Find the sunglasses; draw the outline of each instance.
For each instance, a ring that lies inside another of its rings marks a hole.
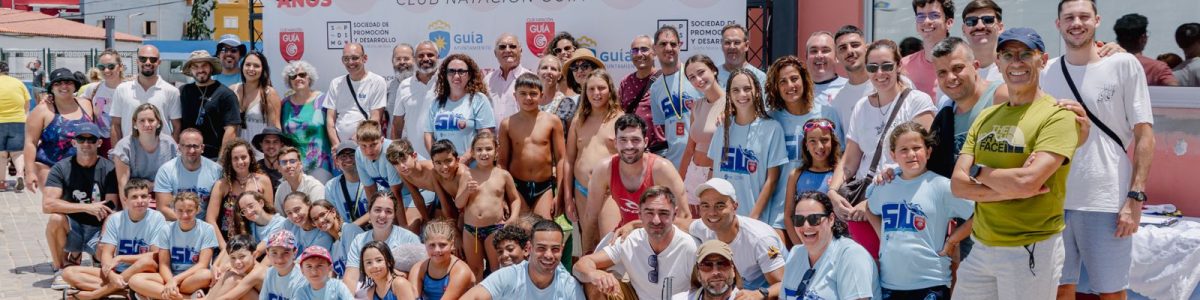
[[[659,284],[659,263],[657,254],[651,254],[648,259],[648,264],[651,269],[648,274],[649,280],[652,284]]]
[[[81,143],[90,144],[95,143],[100,140],[99,139],[98,137],[94,136],[75,136],[74,139],[76,142]]]
[[[712,261],[703,261],[698,264],[699,270],[703,272],[710,272],[715,268],[719,270],[728,270],[732,265],[730,261],[722,259],[718,260]]]
[[[836,127],[832,122],[825,120],[810,120],[803,125],[803,132],[807,132],[817,128],[820,128],[832,131]]]
[[[364,57],[360,56],[344,56],[340,59],[344,62],[353,62],[361,60]]]
[[[889,62],[881,64],[875,63],[866,64],[865,66],[867,73],[875,73],[880,70],[884,72],[891,72],[895,70],[896,64]]]
[[[556,55],[560,54],[564,52],[570,52],[575,50],[576,48],[573,46],[565,46],[567,47],[555,48],[551,51]]]
[[[793,226],[798,227],[803,226],[806,222],[813,226],[818,226],[829,214],[819,214],[801,215],[797,214],[792,216]]]
[[[917,23],[924,22],[927,20],[939,20],[942,18],[942,14],[936,12],[932,12],[927,14],[925,13],[916,13],[916,19]]]
[[[501,44],[496,46],[497,50],[502,50],[500,51],[509,50],[514,50],[518,49],[518,46],[513,44]]]
[[[968,27],[973,27],[977,25],[981,21],[986,26],[990,26],[996,23],[998,19],[996,16],[992,16],[976,16],[964,17],[963,24]]]
[[[96,65],[96,68],[102,71],[107,70],[111,70],[115,69],[119,66],[118,65],[114,63],[109,63],[111,64],[100,64]]]
[[[649,53],[652,49],[649,47],[632,47],[631,49],[630,47],[631,54],[636,55],[640,54],[641,53]]]
[[[303,78],[308,78],[308,77],[307,73],[303,73],[297,73],[290,76],[289,77],[290,79]]]
[[[235,47],[229,46],[224,46],[219,49],[219,52],[229,52],[240,53],[239,49]]]
[[[446,69],[446,73],[451,76],[460,75],[465,75],[469,73],[471,71],[468,69],[448,69],[450,68]]]
[[[596,67],[594,64],[586,61],[582,61],[573,65],[570,67],[570,71],[591,70],[595,69]]]
[[[159,59],[158,57],[152,57],[138,56],[138,61],[142,63],[156,63],[160,60]]]
[[[300,162],[299,161],[298,159],[280,159],[279,162],[280,165],[288,165],[296,163]]]

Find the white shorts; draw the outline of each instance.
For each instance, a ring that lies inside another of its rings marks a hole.
[[[699,205],[700,201],[698,197],[693,191],[697,190],[699,186],[706,182],[711,177],[712,169],[711,167],[702,167],[698,166],[693,163],[689,163],[686,176],[684,179],[685,191],[689,191],[687,193],[688,203],[691,205]],[[693,212],[694,214],[698,212]]]
[[[970,255],[959,267],[952,299],[1055,299],[1065,257],[1064,243],[1061,234],[1056,234],[1051,237],[1028,246],[1006,247],[992,247],[976,240]]]

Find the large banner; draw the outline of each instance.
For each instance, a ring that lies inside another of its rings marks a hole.
[[[394,77],[390,61],[393,47],[400,43],[416,44],[428,39],[439,45],[441,58],[452,53],[468,53],[483,69],[494,69],[498,65],[493,51],[496,38],[503,33],[515,34],[522,45],[522,66],[536,71],[538,55],[554,48],[548,44],[557,32],[566,31],[575,36],[581,47],[592,49],[616,78],[634,71],[629,50],[631,42],[636,35],[652,35],[659,26],[672,25],[679,29],[682,41],[680,61],[698,52],[710,56],[719,64],[724,60],[721,51],[721,28],[729,23],[744,24],[746,10],[744,0],[267,0],[264,9],[264,52],[277,74],[272,74],[277,88],[286,89],[278,72],[287,61],[304,60],[315,66],[321,75],[315,87],[324,91],[330,79],[346,73],[339,59],[346,43],[355,42],[365,45],[369,70],[386,77]]]

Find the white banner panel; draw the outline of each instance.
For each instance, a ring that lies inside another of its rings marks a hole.
[[[513,33],[523,45],[522,66],[536,70],[537,55],[552,48],[548,44],[556,32],[569,31],[584,48],[591,48],[617,79],[634,71],[628,46],[636,35],[651,35],[660,25],[673,25],[679,28],[683,43],[680,61],[698,52],[708,55],[718,63],[723,61],[720,42],[720,29],[729,22],[744,24],[746,9],[744,0],[268,0],[264,9],[264,51],[273,67],[275,86],[282,90],[286,89],[278,72],[287,61],[301,59],[313,64],[321,74],[317,89],[325,90],[330,79],[345,74],[340,58],[343,46],[352,41],[364,44],[368,57],[368,69],[385,77],[393,76],[390,61],[392,48],[399,43],[415,44],[429,39],[441,46],[441,57],[454,53],[468,53],[484,70],[498,67],[493,50],[496,38],[503,33]]]

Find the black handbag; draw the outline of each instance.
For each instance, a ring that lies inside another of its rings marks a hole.
[[[882,143],[889,132],[885,132],[880,137],[870,165],[868,175],[861,178],[850,177],[842,185],[837,192],[846,199],[852,205],[856,205],[867,199],[865,195],[868,186],[872,183],[882,152]],[[888,119],[883,128],[890,128],[911,89],[906,88],[901,94],[899,98],[896,102]]]

